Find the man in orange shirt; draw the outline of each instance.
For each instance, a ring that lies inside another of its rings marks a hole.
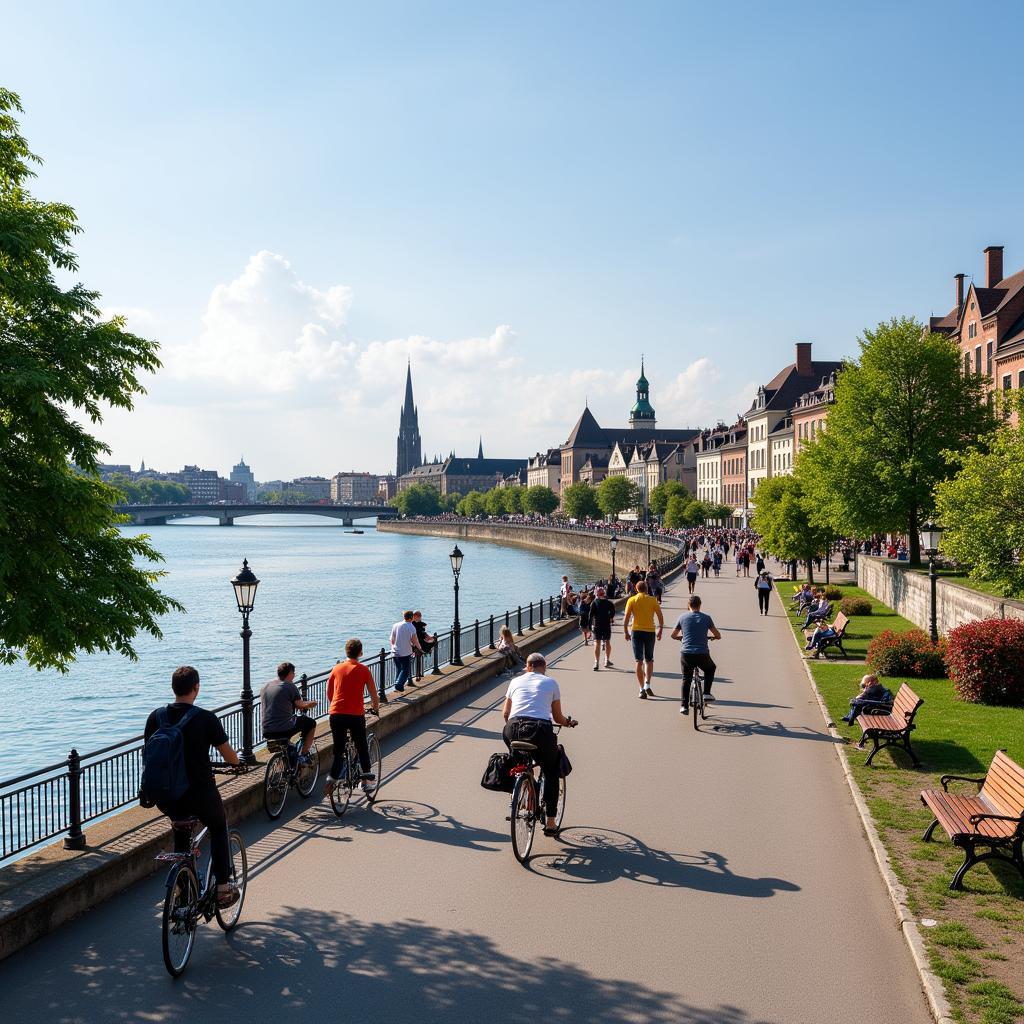
[[[347,641],[345,648],[347,660],[336,665],[328,678],[327,691],[329,706],[329,719],[334,745],[332,766],[326,780],[325,796],[329,795],[341,772],[348,734],[351,733],[359,758],[362,771],[361,780],[363,789],[371,791],[375,776],[370,771],[371,765],[366,733],[364,695],[369,690],[373,712],[379,712],[379,700],[370,669],[359,661],[363,648],[360,639],[352,638]]]

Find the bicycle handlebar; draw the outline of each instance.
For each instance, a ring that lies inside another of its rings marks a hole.
[[[211,765],[212,772],[216,774],[237,775],[242,775],[250,772],[250,766],[246,764],[230,765],[231,764],[215,764]]]

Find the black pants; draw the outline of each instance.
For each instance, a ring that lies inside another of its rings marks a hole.
[[[225,884],[231,880],[231,868],[226,815],[220,795],[212,780],[210,785],[199,789],[191,788],[178,800],[159,807],[162,812],[174,821],[195,817],[208,829],[213,873],[217,884]],[[175,853],[184,853],[189,851],[189,834],[187,830],[173,829]]]
[[[300,732],[304,740],[309,732],[316,730],[316,721],[312,717],[305,715],[296,716],[290,729],[282,731],[278,731],[264,732],[264,738],[268,740],[288,740]]]
[[[767,615],[769,608],[769,602],[771,591],[768,589],[758,588],[757,592],[759,605],[759,611]]]
[[[334,744],[333,759],[330,771],[331,778],[338,779],[343,766],[347,737],[350,732],[356,748],[363,774],[367,774],[372,770],[368,747],[365,720],[365,715],[331,714],[329,720]]]
[[[544,790],[542,796],[547,817],[555,817],[557,810],[559,783],[559,755],[557,742],[551,722],[537,719],[523,718],[512,718],[506,724],[503,731],[503,739],[511,751],[511,741],[519,740],[535,744],[537,748],[536,759],[542,768],[544,779]]]
[[[690,686],[692,682],[695,668],[700,668],[704,674],[703,691],[705,695],[710,693],[716,669],[716,664],[710,657],[709,653],[682,653],[680,658],[683,681],[681,693],[682,702],[688,705]]]

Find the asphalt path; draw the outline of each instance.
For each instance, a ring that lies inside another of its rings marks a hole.
[[[593,650],[574,638],[552,649],[549,670],[561,684],[564,706],[582,725],[562,733],[573,762],[564,832],[558,840],[538,836],[528,869],[514,861],[508,834],[508,800],[477,785],[489,754],[500,748],[502,685],[483,687],[386,742],[384,780],[376,806],[354,805],[340,821],[319,797],[303,804],[294,792],[276,826],[256,817],[241,828],[249,845],[250,877],[242,924],[229,936],[204,925],[185,977],[174,982],[164,971],[160,949],[161,877],[153,876],[0,964],[0,1002],[6,1022],[209,1022],[307,1019],[381,1022],[530,1020],[696,1024],[855,1021],[925,1024],[930,1018],[912,965],[776,597],[770,617],[758,616],[752,580],[733,578],[731,569],[697,588],[724,637],[711,650],[719,665],[718,700],[699,734],[679,713],[678,646],[666,635],[656,650],[655,700],[638,701],[629,654],[617,623],[611,670],[592,672]],[[664,612],[670,622],[684,609],[686,586],[669,589]]]

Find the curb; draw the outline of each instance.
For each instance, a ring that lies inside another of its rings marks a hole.
[[[932,1016],[936,1024],[956,1024],[941,980],[930,967],[928,956],[917,919],[908,907],[906,889],[893,870],[890,857],[873,822],[870,811],[851,771],[846,751],[849,744],[845,742],[833,745],[881,876],[886,886],[895,911],[898,926],[910,950]],[[830,736],[841,741],[846,739],[836,728],[811,671],[810,664],[800,653],[800,660]],[[787,620],[787,628],[792,632],[788,608],[783,606]],[[800,647],[799,639],[792,633],[798,651]]]

